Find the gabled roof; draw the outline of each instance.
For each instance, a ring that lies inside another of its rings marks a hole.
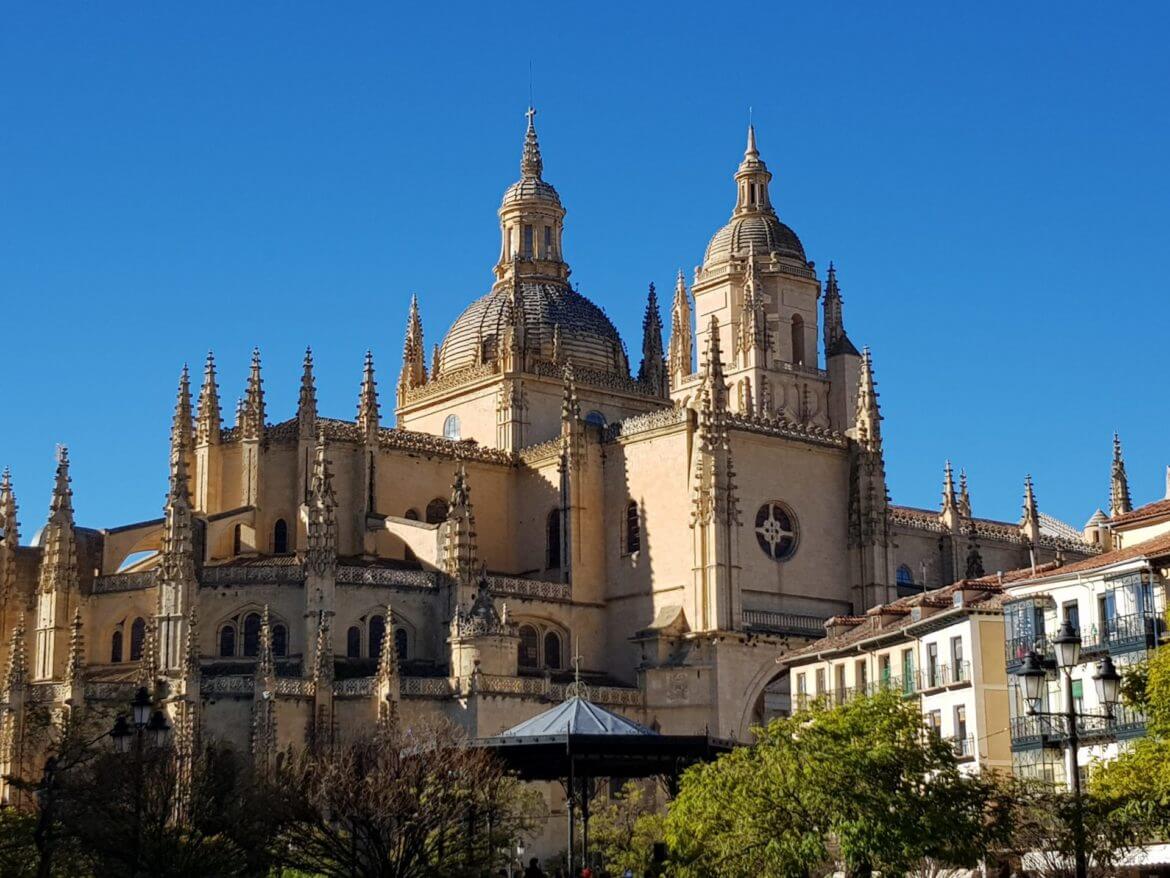
[[[1170,498],[1149,503],[1125,513],[1112,517],[1109,522],[1115,526],[1128,524],[1149,518],[1153,518],[1163,515],[1170,515]]]
[[[501,733],[500,738],[515,738],[562,735],[658,736],[657,732],[602,708],[580,697],[572,697],[564,702]]]
[[[1156,557],[1170,555],[1170,532],[1151,539],[1117,550],[1102,554],[1080,561],[1067,564],[1055,569],[1038,570],[1037,575],[1020,578],[1015,584],[1019,584],[1056,578],[1072,573],[1081,573],[1109,567],[1119,563],[1143,557]]]

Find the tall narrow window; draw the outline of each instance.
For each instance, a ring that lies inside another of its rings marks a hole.
[[[625,554],[633,554],[639,552],[641,547],[641,540],[639,510],[637,501],[631,501],[627,504],[624,524],[625,530]]]
[[[120,663],[123,659],[123,635],[121,630],[116,630],[113,634],[111,640],[111,656],[110,661],[113,663]]]
[[[394,638],[395,648],[399,661],[405,661],[408,656],[408,636],[406,630],[402,628],[395,629]]]
[[[288,651],[288,634],[286,626],[282,624],[277,624],[272,627],[272,647],[274,656],[286,656]]]
[[[536,628],[530,625],[523,625],[519,630],[519,645],[518,660],[520,668],[534,669],[539,667],[539,637]]]
[[[361,654],[361,635],[359,627],[355,626],[350,626],[347,631],[346,648],[346,654],[348,658],[360,658]]]
[[[131,626],[130,645],[130,661],[137,661],[142,659],[143,647],[145,636],[145,622],[142,617],[138,617],[133,622]]]
[[[219,644],[219,657],[234,657],[236,650],[236,629],[234,625],[230,624],[225,624],[220,631]]]
[[[259,653],[261,617],[258,613],[250,613],[244,618],[243,631],[243,656],[256,657]]]
[[[546,569],[558,569],[562,566],[561,553],[561,512],[558,508],[548,512],[546,523]]]
[[[236,524],[233,531],[233,554],[238,556],[241,552],[242,544],[242,525]]]
[[[437,524],[441,523],[446,519],[448,511],[448,506],[447,502],[440,498],[435,498],[426,506],[426,523],[431,524]]]
[[[559,634],[553,631],[549,631],[545,634],[544,641],[544,654],[545,666],[551,670],[559,670],[562,666],[562,642]]]
[[[274,525],[273,534],[273,554],[283,554],[289,552],[288,527],[284,519],[278,519]]]
[[[804,364],[805,358],[804,323],[801,315],[795,314],[792,318],[791,326],[792,348],[792,362],[795,364]]]
[[[532,258],[533,254],[533,227],[527,224],[523,226],[523,235],[522,256],[525,258]]]
[[[383,642],[385,635],[385,618],[379,614],[371,617],[369,624],[368,649],[368,657],[375,659],[380,657]]]
[[[446,417],[444,423],[443,432],[444,438],[450,441],[459,441],[461,437],[461,428],[459,416],[453,414]]]
[[[553,258],[552,237],[552,228],[548,226],[544,226],[544,256],[547,260]]]

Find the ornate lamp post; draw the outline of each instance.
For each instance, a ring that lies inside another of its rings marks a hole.
[[[1044,659],[1033,651],[1024,657],[1014,674],[1022,681],[1027,707],[1027,714],[1031,716],[1063,718],[1068,733],[1066,766],[1074,799],[1074,828],[1075,868],[1077,878],[1086,878],[1087,872],[1083,818],[1083,804],[1079,770],[1079,750],[1078,719],[1089,714],[1078,714],[1073,694],[1071,671],[1079,664],[1082,642],[1078,631],[1066,620],[1052,640],[1058,669],[1063,672],[1065,680],[1065,709],[1059,713],[1040,710],[1048,676]],[[1109,656],[1105,656],[1098,664],[1093,679],[1099,701],[1103,707],[1106,723],[1113,722],[1113,709],[1118,700],[1121,678]]]

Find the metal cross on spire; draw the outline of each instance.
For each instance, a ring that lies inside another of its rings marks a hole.
[[[589,691],[587,686],[581,683],[580,674],[581,669],[580,667],[583,657],[579,652],[579,637],[574,637],[574,655],[572,659],[574,671],[574,681],[566,687],[566,698],[571,698],[576,697],[588,700],[589,696]]]

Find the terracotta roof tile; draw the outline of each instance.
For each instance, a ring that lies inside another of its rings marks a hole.
[[[1074,573],[1094,570],[1111,566],[1115,564],[1145,556],[1155,557],[1170,554],[1170,532],[1157,537],[1117,550],[1102,554],[1080,561],[1047,570],[1034,576],[1029,575],[1013,580],[1018,583],[1043,580],[1069,573]]]
[[[1168,498],[1146,504],[1123,514],[1110,518],[1110,523],[1114,525],[1131,523],[1143,519],[1170,514],[1170,498]]]

